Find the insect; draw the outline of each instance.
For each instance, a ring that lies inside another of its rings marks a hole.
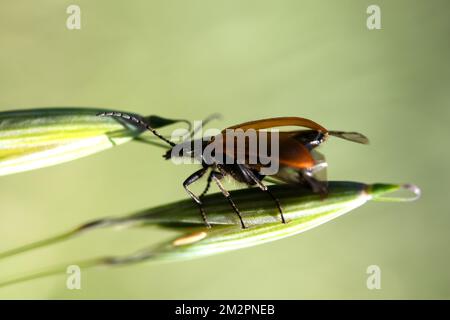
[[[194,158],[201,164],[201,168],[193,173],[183,182],[183,186],[186,191],[199,207],[202,218],[207,227],[211,227],[208,222],[202,199],[209,189],[212,182],[216,184],[227,200],[239,218],[242,228],[246,228],[242,215],[228,191],[222,183],[223,178],[227,176],[238,182],[251,186],[256,186],[269,195],[274,202],[280,215],[282,223],[286,223],[282,208],[280,203],[263,182],[263,178],[269,177],[283,183],[296,183],[309,186],[315,192],[326,195],[326,182],[319,179],[319,173],[324,171],[326,165],[325,158],[314,149],[325,142],[329,136],[333,136],[359,143],[368,144],[368,139],[358,132],[330,131],[312,120],[298,117],[284,117],[263,119],[239,124],[225,129],[217,135],[198,139],[187,139],[179,144],[176,144],[160,134],[146,122],[138,117],[116,112],[105,112],[97,115],[101,116],[109,116],[122,118],[144,127],[170,146],[164,156],[165,160],[181,156]],[[236,143],[237,136],[228,137],[227,132],[239,131],[245,134],[251,130],[257,133],[256,138],[257,145],[265,145],[268,151],[273,151],[273,147],[269,142],[275,134],[266,130],[270,129],[289,126],[302,127],[308,130],[285,131],[276,133],[279,152],[278,157],[279,171],[268,175],[264,173],[264,168],[267,168],[267,163],[263,163],[260,151],[262,147],[250,149],[247,143],[242,149],[237,145],[227,143],[232,140]],[[200,195],[195,195],[188,187],[208,173],[206,187]],[[223,161],[223,157],[234,160],[242,156],[242,161]],[[267,139],[263,141],[258,134],[265,132]],[[214,149],[212,153],[206,155],[207,149]],[[184,150],[181,155],[174,150]],[[255,155],[256,161],[248,161]]]

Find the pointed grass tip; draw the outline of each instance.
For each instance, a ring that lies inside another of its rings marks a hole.
[[[368,185],[366,191],[371,197],[372,201],[387,202],[411,202],[417,200],[421,197],[421,189],[416,185],[408,183],[404,184],[387,184],[375,183],[377,184]]]

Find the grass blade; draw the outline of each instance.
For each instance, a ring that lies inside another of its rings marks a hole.
[[[189,199],[184,200],[121,217],[100,219],[82,225],[68,232],[15,249],[0,254],[1,259],[69,239],[74,236],[99,228],[114,226],[145,226],[155,225],[180,231],[181,235],[151,247],[145,248],[127,256],[115,257],[110,256],[79,262],[80,266],[89,267],[104,265],[121,265],[144,261],[165,262],[197,258],[274,241],[306,231],[338,217],[362,205],[368,201],[414,200],[418,197],[420,190],[410,185],[380,184],[369,185],[353,182],[329,182],[329,195],[322,197],[313,193],[307,189],[289,185],[278,185],[270,186],[271,191],[280,200],[288,223],[282,224],[272,201],[257,188],[233,191],[232,195],[238,205],[249,228],[241,229],[239,221],[221,194],[214,194],[206,197],[205,202],[209,222],[214,226],[209,229],[204,226],[196,205]],[[39,272],[35,272],[0,282],[2,286],[59,273],[65,270],[60,265]],[[413,193],[414,197],[401,197],[393,198],[388,195],[404,189]]]
[[[77,159],[112,147],[129,141],[142,133],[142,129],[120,120],[107,117],[97,117],[96,114],[106,110],[85,108],[49,108],[45,109],[36,109],[0,112],[0,176],[41,168]]]
[[[138,137],[145,129],[137,126],[127,120],[115,117],[97,117],[98,113],[115,110],[109,110],[93,108],[45,108],[41,109],[35,109],[0,112],[0,176],[41,168],[66,162],[93,154],[127,142]],[[188,127],[192,124],[182,119],[168,119],[156,116],[142,117],[132,113],[128,114],[142,118],[154,128],[164,127],[179,122],[187,123]]]

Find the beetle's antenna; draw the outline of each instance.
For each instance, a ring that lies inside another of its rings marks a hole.
[[[176,144],[166,138],[158,133],[157,131],[148,124],[141,119],[133,115],[128,114],[119,112],[104,112],[97,114],[97,116],[104,117],[114,117],[121,118],[132,121],[135,123],[140,125],[144,127],[148,130],[150,131],[156,136],[171,146],[175,146]]]
[[[214,120],[218,120],[222,119],[222,115],[219,113],[214,113],[202,120],[201,124],[193,128],[190,132],[186,137],[186,140],[189,136],[192,139],[199,130],[208,123]]]

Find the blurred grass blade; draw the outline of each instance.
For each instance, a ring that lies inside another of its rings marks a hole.
[[[0,258],[4,258],[66,240],[72,237],[98,228],[114,226],[143,226],[156,225],[182,232],[180,236],[152,247],[127,256],[115,257],[108,256],[101,258],[78,262],[87,267],[133,263],[146,260],[157,262],[191,259],[238,249],[277,240],[309,230],[344,214],[371,200],[381,201],[393,192],[405,189],[417,195],[419,188],[406,188],[411,185],[379,184],[369,185],[353,182],[329,182],[329,194],[324,198],[306,189],[290,185],[278,185],[270,186],[271,191],[281,202],[288,224],[282,224],[272,201],[267,195],[256,188],[235,191],[231,194],[241,210],[244,219],[249,228],[241,229],[239,220],[221,194],[208,195],[205,199],[208,220],[213,227],[209,229],[205,227],[198,211],[198,207],[189,199],[176,202],[122,217],[101,219],[86,223],[68,232],[21,247],[0,254]],[[64,267],[59,266],[0,282],[1,286],[61,272]]]
[[[144,118],[148,124],[152,127],[156,129],[167,126],[177,123],[182,122],[186,124],[187,126],[187,130],[191,132],[192,126],[192,125],[190,121],[183,119],[169,119],[154,115],[149,116]]]
[[[41,168],[77,159],[127,142],[140,135],[145,130],[124,119],[109,117],[97,117],[98,113],[112,110],[89,108],[45,108],[43,109],[35,109],[0,112],[0,176]],[[185,120],[175,120],[167,119],[156,116],[144,117],[153,127],[157,128]],[[133,113],[137,117],[142,117]]]

